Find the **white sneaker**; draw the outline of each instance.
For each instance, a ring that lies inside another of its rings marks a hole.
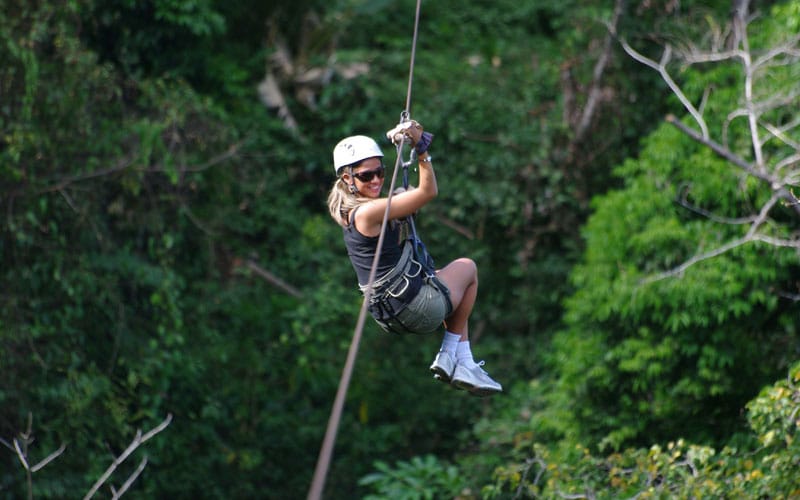
[[[463,364],[457,364],[452,376],[452,383],[460,388],[468,391],[472,394],[478,396],[488,396],[502,391],[502,386],[491,378],[482,368],[484,361],[481,361],[472,368],[468,368]]]
[[[448,352],[444,351],[439,351],[436,356],[435,359],[430,367],[430,371],[434,373],[433,377],[446,383],[450,383],[456,366],[456,362],[454,356]]]

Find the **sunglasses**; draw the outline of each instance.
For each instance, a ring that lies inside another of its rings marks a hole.
[[[357,179],[362,182],[366,183],[372,181],[375,176],[381,179],[383,178],[385,173],[385,169],[383,165],[375,169],[351,174]]]

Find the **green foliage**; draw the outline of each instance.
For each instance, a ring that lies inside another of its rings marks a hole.
[[[33,462],[66,443],[66,453],[33,476],[34,498],[81,496],[140,429],[149,429],[170,413],[174,422],[112,476],[111,483],[121,485],[145,453],[149,464],[126,497],[285,498],[305,494],[361,301],[337,228],[328,218],[323,201],[332,181],[329,147],[345,135],[362,132],[380,138],[405,105],[413,1],[277,2],[148,1],[8,2],[0,21],[0,205],[0,373],[0,436],[5,444],[24,431],[30,414],[35,441],[29,452]],[[579,141],[575,130],[605,38],[610,6],[603,3],[550,2],[527,4],[505,0],[465,5],[454,1],[424,3],[412,112],[434,133],[441,197],[419,215],[420,232],[439,263],[468,254],[481,268],[481,290],[472,328],[475,347],[507,389],[505,397],[482,401],[432,381],[427,368],[439,338],[393,338],[368,323],[343,418],[325,496],[437,497],[475,494],[500,464],[526,461],[533,442],[564,443],[553,451],[537,447],[536,456],[569,476],[601,481],[602,467],[680,469],[671,453],[708,453],[672,438],[685,427],[721,440],[737,428],[729,413],[791,361],[796,330],[789,308],[773,291],[791,287],[798,267],[791,252],[752,245],[695,267],[680,280],[640,283],[703,249],[741,234],[736,228],[715,227],[673,203],[679,194],[701,208],[733,218],[768,195],[757,183],[741,184],[724,164],[665,127],[646,140],[641,156],[638,141],[673,103],[652,96],[656,77],[612,49],[596,114]],[[298,126],[294,131],[259,102],[256,88],[283,43],[293,66],[278,84]],[[603,437],[611,445],[663,437],[678,445],[598,460],[573,444]],[[0,497],[26,496],[25,475],[14,452],[1,447]],[[623,16],[622,26],[669,28],[675,20],[668,6],[644,6]],[[708,73],[719,86],[707,109],[716,111],[736,95],[734,68]],[[786,393],[751,407],[752,425],[767,436]],[[352,78],[338,64],[366,63],[369,73]],[[772,229],[777,237],[792,232],[788,210]],[[539,487],[500,474],[496,487]],[[592,210],[583,261],[579,228]],[[631,492],[646,478],[614,475]],[[550,337],[560,328],[564,304],[569,314],[551,352]],[[767,451],[781,453],[782,434],[776,434]],[[775,86],[797,76],[787,71],[774,74]],[[735,143],[745,136],[738,120],[730,129]],[[317,71],[326,77],[312,85],[300,77]],[[589,203],[614,184],[625,190]],[[704,87],[699,81],[688,82],[698,100]],[[776,13],[793,12],[788,3],[774,6]]]
[[[794,364],[786,379],[764,389],[761,394],[747,404],[750,427],[749,441],[739,446],[729,445],[717,450],[708,446],[693,444],[682,439],[670,442],[665,446],[655,444],[647,448],[631,448],[605,456],[594,456],[589,449],[582,446],[558,451],[537,443],[530,446],[528,458],[523,462],[497,468],[495,482],[481,490],[485,498],[505,498],[513,494],[514,498],[549,498],[570,495],[583,495],[598,499],[625,498],[792,498],[800,492],[800,482],[796,475],[786,473],[797,467],[800,451],[796,437],[799,427],[796,415],[800,406],[800,364]]]
[[[391,466],[380,460],[373,465],[377,471],[362,478],[359,484],[370,488],[374,493],[363,496],[364,500],[392,499],[397,500],[430,500],[438,498],[452,498],[458,496],[460,492],[460,480],[457,468],[442,462],[432,455],[416,456],[409,461],[399,461]]]
[[[606,443],[616,447],[632,438],[662,438],[693,429],[700,433],[686,435],[694,439],[720,439],[736,429],[735,420],[723,425],[724,415],[732,415],[774,372],[767,366],[785,367],[786,360],[779,348],[797,333],[784,327],[792,306],[768,291],[781,288],[790,278],[796,265],[793,251],[753,243],[696,264],[677,277],[658,278],[659,274],[676,266],[706,249],[717,247],[742,234],[740,227],[716,224],[704,218],[687,215],[685,209],[675,203],[691,185],[692,202],[720,214],[737,214],[736,177],[721,163],[666,128],[651,137],[640,158],[619,170],[626,180],[626,189],[600,198],[585,230],[587,241],[586,261],[573,272],[577,292],[568,302],[567,322],[569,329],[556,338],[554,361],[559,359],[563,383],[575,397],[573,406],[589,436],[608,428]],[[713,419],[715,432],[704,435]],[[751,199],[764,194],[755,190]],[[767,357],[772,363],[759,363]]]
[[[194,74],[199,68],[190,69],[193,65],[202,64],[203,60],[195,57],[185,58],[194,55],[189,49],[195,44],[202,43],[211,36],[224,33],[227,28],[225,18],[215,8],[213,0],[151,0],[145,1],[116,0],[103,2],[82,2],[80,14],[86,28],[81,35],[97,48],[102,60],[115,63],[127,73],[146,74],[185,74],[190,71]]]
[[[576,415],[570,435],[579,434],[599,446],[618,449],[628,444],[670,440],[677,436],[716,445],[739,431],[738,410],[768,380],[794,360],[785,355],[784,347],[798,343],[790,297],[797,271],[797,251],[756,241],[741,243],[751,227],[747,216],[758,211],[773,194],[772,186],[751,177],[666,123],[646,139],[639,158],[627,160],[617,171],[625,187],[595,199],[594,210],[583,231],[587,246],[584,259],[572,272],[576,293],[566,301],[566,330],[555,337],[551,364],[557,373],[560,390],[567,390],[566,409]],[[703,109],[710,128],[716,135],[723,130],[733,152],[743,158],[750,158],[749,133],[743,119],[729,124],[729,109],[737,109],[742,98],[741,69],[731,64],[713,68],[703,67],[682,73],[683,87],[690,99],[699,98],[709,85],[715,86]],[[777,239],[791,239],[798,225],[788,207],[776,207],[761,231]],[[777,71],[774,78],[762,79],[756,91],[764,95],[783,94],[794,86]],[[759,34],[751,43],[773,43],[768,21],[750,30]],[[784,155],[776,145],[764,149],[768,164]]]

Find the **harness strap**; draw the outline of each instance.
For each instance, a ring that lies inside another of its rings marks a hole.
[[[421,272],[422,266],[420,263],[413,259],[414,254],[411,242],[407,240],[405,244],[401,255],[396,265],[381,277],[375,280],[371,286],[373,294],[373,297],[380,293],[384,288],[389,287],[393,284],[396,278],[404,276],[410,278],[416,277]],[[416,272],[410,273],[406,272],[412,264],[417,264],[418,268]],[[370,286],[369,284],[358,284],[363,294]],[[397,296],[403,292],[394,292]]]

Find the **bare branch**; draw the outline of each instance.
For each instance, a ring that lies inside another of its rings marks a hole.
[[[52,461],[58,457],[64,452],[66,448],[66,444],[62,444],[59,449],[58,449],[49,455],[44,459],[32,467],[30,468],[31,472],[35,473],[43,468]]]
[[[753,215],[746,217],[735,218],[723,217],[701,208],[689,202],[687,197],[689,189],[687,187],[683,192],[682,196],[676,200],[678,204],[689,210],[705,217],[715,222],[732,225],[737,225],[750,224],[755,221],[757,216]]]
[[[459,224],[455,221],[445,216],[438,214],[434,214],[434,216],[438,222],[460,234],[466,238],[472,240],[476,237],[473,231],[467,227],[463,225]]]
[[[56,191],[60,191],[71,184],[82,181],[109,175],[123,171],[133,164],[134,158],[122,158],[114,165],[110,167],[80,174],[74,176],[62,178],[55,184],[39,191],[39,194]]]
[[[792,58],[800,57],[800,51],[797,46],[800,41],[800,35],[796,35],[782,44],[769,50],[765,54],[758,58],[753,63],[754,68],[759,69],[768,65],[780,56],[788,56]],[[782,65],[787,63],[785,62],[779,62]]]
[[[192,224],[199,229],[205,234],[216,238],[219,234],[214,228],[208,225],[197,217],[192,210],[188,204],[182,202],[180,206],[181,213],[187,216],[187,217]]]
[[[785,292],[780,292],[777,294],[781,297],[786,298],[795,302],[800,302],[800,294],[796,294]]]
[[[793,239],[787,239],[777,238],[762,234],[755,234],[752,239],[758,241],[766,243],[772,246],[790,248],[796,248],[800,249],[800,239],[797,238]]]
[[[787,167],[795,164],[800,163],[800,153],[796,153],[785,158],[780,161],[775,165],[774,170],[777,172]],[[791,182],[787,180],[787,184]]]
[[[741,168],[750,175],[763,181],[768,184],[773,191],[782,199],[786,200],[788,205],[792,207],[796,213],[800,214],[800,205],[797,199],[785,186],[783,180],[764,171],[758,170],[751,164],[723,146],[708,138],[705,138],[678,120],[672,115],[668,115],[666,120],[695,140],[707,146],[724,159]]]
[[[159,425],[143,435],[139,429],[136,434],[133,440],[120,456],[114,459],[112,463],[104,473],[95,483],[83,499],[85,500],[91,499],[98,490],[108,479],[115,470],[121,464],[142,444],[157,434],[163,431],[172,421],[172,414],[170,414]]]
[[[718,256],[723,254],[752,240],[752,238],[746,238],[742,237],[729,242],[722,246],[707,252],[696,255],[678,266],[668,271],[663,272],[651,277],[644,278],[641,282],[644,284],[662,280],[666,278],[682,275],[688,268],[698,263]]]
[[[702,137],[707,139],[709,135],[708,127],[700,113],[689,100],[678,85],[671,77],[665,66],[671,58],[671,46],[666,46],[661,61],[657,63],[638,52],[629,45],[624,39],[619,39],[624,49],[633,59],[658,71],[662,78],[692,116],[698,124],[702,132]]]
[[[69,195],[65,189],[59,189],[58,192],[62,196],[69,206],[76,214],[80,213],[78,209]]]
[[[134,156],[119,159],[117,163],[109,167],[96,170],[54,180],[52,185],[43,188],[38,191],[38,194],[42,194],[57,191],[62,191],[72,184],[88,180],[115,174],[123,171],[130,167],[136,161]],[[208,169],[225,161],[237,155],[241,147],[247,139],[246,139],[231,145],[223,152],[210,159],[203,164],[195,166],[183,166],[177,167],[184,172],[198,172]],[[160,172],[164,170],[162,167],[155,166],[144,170],[150,172]],[[20,192],[14,191],[11,196],[17,196]]]
[[[236,143],[232,144],[223,152],[216,155],[204,163],[195,166],[187,165],[181,165],[174,168],[182,173],[191,172],[201,172],[209,169],[237,156],[243,144],[249,139],[246,138]],[[163,172],[168,171],[162,165],[155,165],[142,170],[149,173],[156,172]]]
[[[797,100],[800,95],[800,91],[795,91],[785,95],[774,96],[762,102],[756,103],[752,103],[751,109],[754,114],[758,117],[758,123],[770,132],[770,135],[759,142],[761,147],[771,139],[776,138],[783,141],[788,145],[794,145],[791,141],[785,134],[800,124],[800,121],[794,120],[779,127],[763,121],[761,118],[766,112],[778,109],[784,109],[788,106],[795,106]],[[737,118],[748,118],[751,111],[744,108],[739,108],[729,113],[723,125],[723,143],[727,144],[728,129],[731,122]]]
[[[780,192],[775,192],[771,198],[762,207],[758,215],[753,221],[747,234],[743,237],[735,239],[717,248],[698,254],[672,269],[643,279],[641,283],[648,283],[661,280],[670,277],[681,275],[690,267],[705,260],[716,257],[745,244],[754,241],[760,241],[775,246],[791,247],[800,248],[800,240],[785,240],[758,233],[758,229],[763,225],[767,218],[770,211],[781,197]]]
[[[744,48],[741,60],[744,66],[745,77],[744,84],[744,90],[745,106],[747,110],[747,115],[756,167],[761,172],[765,172],[766,168],[763,158],[763,152],[759,136],[758,121],[760,115],[754,104],[753,89],[755,69],[752,64],[746,27],[744,19],[747,14],[743,11],[747,8],[745,3],[743,8],[738,12],[735,21],[734,29],[741,39],[741,43]]]
[[[750,240],[744,238],[740,238],[729,242],[722,246],[713,250],[695,256],[676,267],[658,274],[654,276],[650,276],[641,280],[642,284],[652,283],[656,281],[660,281],[664,279],[682,275],[688,269],[699,262],[713,258],[721,255],[728,251],[745,244]]]
[[[796,124],[792,124],[792,126],[786,126],[779,128],[769,123],[762,122],[761,124],[766,130],[770,132],[771,136],[781,141],[785,144],[797,150],[800,150],[800,143],[793,140],[785,134],[785,131],[790,130]],[[769,139],[765,139],[762,143],[763,144]]]
[[[623,0],[616,0],[614,9],[611,21],[607,25],[608,31],[603,44],[603,49],[594,66],[592,80],[590,89],[588,93],[588,97],[575,133],[574,143],[580,142],[588,130],[594,115],[602,93],[601,86],[602,78],[611,56],[612,43],[616,32],[618,22],[623,10]]]
[[[264,269],[251,259],[247,259],[246,264],[247,268],[266,280],[294,297],[301,298],[303,294],[296,288],[290,285],[275,275]]]
[[[15,449],[13,445],[4,439],[2,438],[0,438],[0,443],[12,451],[15,451]]]
[[[27,461],[25,454],[19,445],[19,441],[15,438],[13,441],[14,447],[17,453],[17,455],[25,470],[30,471],[30,468]]]
[[[758,215],[752,224],[746,236],[748,238],[752,238],[756,233],[758,229],[766,220],[770,211],[781,197],[779,193],[775,192],[771,197],[762,207]]]
[[[747,37],[747,30],[749,7],[749,0],[735,0],[734,3],[733,30],[734,40],[734,47],[742,45],[745,51],[749,52],[749,41]]]
[[[141,439],[139,445],[147,441],[156,435],[164,430],[171,422],[173,417],[172,414],[168,414],[168,416],[160,424],[143,435]]]
[[[689,65],[706,63],[721,62],[731,60],[741,59],[744,55],[741,50],[732,50],[721,52],[704,52],[693,47],[689,50],[681,53],[682,59]]]
[[[685,125],[673,115],[668,115],[665,120],[670,123],[693,139],[711,148],[717,154],[723,158],[744,170],[749,174],[762,180],[772,183],[774,179],[767,175],[757,171],[754,166],[728,149]]]
[[[112,500],[116,500],[126,493],[130,487],[141,474],[147,464],[148,460],[146,456],[145,456],[137,468],[129,477],[126,481],[121,487],[119,491],[116,491],[112,486]]]

